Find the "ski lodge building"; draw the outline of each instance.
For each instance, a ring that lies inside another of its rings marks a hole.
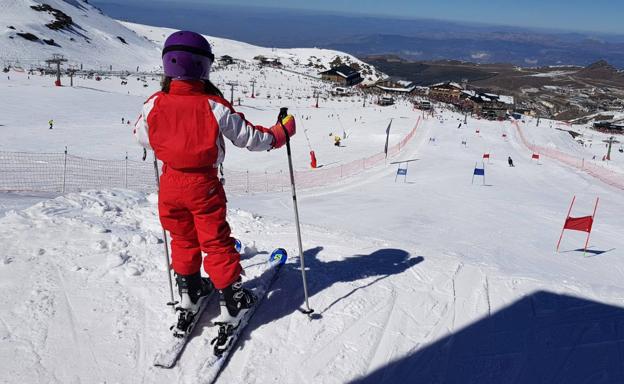
[[[374,85],[379,90],[390,93],[406,94],[410,94],[416,89],[416,85],[412,82],[400,80],[396,81],[386,80],[381,80]]]
[[[219,64],[223,66],[226,66],[234,64],[235,62],[234,58],[228,55],[222,55],[218,60]]]
[[[460,84],[453,82],[445,82],[432,85],[429,88],[429,97],[433,99],[449,103],[456,102],[460,100],[463,88]]]
[[[346,65],[340,65],[342,66],[334,67],[327,71],[320,73],[322,80],[332,81],[339,84],[343,86],[350,86],[355,85],[363,81],[363,79],[358,71]]]
[[[492,119],[505,117],[508,112],[514,110],[514,97],[512,96],[499,95],[491,93],[472,91],[465,90],[461,93],[464,100],[464,109],[472,109],[472,112],[477,115]]]
[[[260,55],[253,58],[259,62],[260,66],[278,68],[282,68],[283,66],[279,59],[277,58],[271,58]]]

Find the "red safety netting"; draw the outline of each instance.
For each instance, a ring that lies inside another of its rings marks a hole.
[[[624,190],[624,175],[620,173],[607,169],[593,162],[587,161],[583,158],[579,158],[563,152],[550,148],[540,146],[529,143],[524,134],[517,121],[513,122],[517,130],[519,136],[523,145],[531,151],[539,154],[559,161],[567,165],[580,170],[594,177],[611,186]]]
[[[123,188],[141,191],[152,191],[156,190],[153,162],[139,162],[126,159],[120,160],[97,160],[84,158],[65,153],[40,153],[0,152],[0,191],[57,192],[74,192],[91,189],[114,188]],[[303,171],[295,171],[296,184],[298,189],[314,188],[329,185],[385,163],[387,154],[381,152],[370,156],[332,167],[312,169]],[[224,172],[226,178],[225,187],[228,193],[250,193],[284,191],[290,189],[290,177],[288,172],[268,173],[228,170]],[[420,116],[411,131],[396,144],[388,148],[387,159],[399,155],[414,136],[421,120]]]

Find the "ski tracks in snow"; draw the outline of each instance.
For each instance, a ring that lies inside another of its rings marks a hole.
[[[77,350],[72,351],[75,356],[75,361],[72,357],[72,363],[78,362],[78,368],[95,367],[98,374],[98,380],[102,378],[106,377],[98,360],[94,352],[92,339],[88,333],[78,328],[79,323],[76,317],[74,308],[70,299],[62,273],[58,266],[49,266],[56,270],[58,278],[58,296],[62,299],[57,301],[63,309],[63,313],[67,314],[68,324],[72,337],[73,343]]]
[[[355,321],[343,328],[338,327],[332,330],[324,329],[322,338],[327,341],[304,359],[303,369],[300,377],[303,382],[310,382],[319,377],[325,377],[328,370],[335,371],[336,383],[341,382],[340,378],[352,369],[352,365],[361,366],[360,370],[366,370],[378,358],[378,349],[382,342],[393,313],[396,301],[396,292],[390,288],[390,295],[376,298],[376,302],[359,309],[360,315]],[[343,315],[338,319],[343,321],[349,318]],[[360,301],[360,305],[364,303]]]

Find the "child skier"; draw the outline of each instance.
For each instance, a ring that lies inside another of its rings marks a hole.
[[[209,72],[214,59],[210,44],[199,34],[187,31],[178,31],[169,36],[165,42],[162,54],[164,73],[161,90],[146,100],[134,131],[140,144],[155,151],[155,155],[164,163],[160,184],[158,208],[161,224],[171,234],[172,264],[181,300],[177,309],[179,313],[177,331],[183,335],[191,323],[202,299],[209,294],[213,287],[221,291],[221,315],[217,321],[236,325],[243,315],[256,302],[253,294],[242,287],[240,257],[226,219],[226,195],[217,174],[225,155],[224,136],[236,146],[253,151],[266,151],[283,146],[286,142],[285,128],[291,137],[296,131],[294,117],[289,115],[279,123],[269,128],[251,124],[226,101],[219,90],[209,79]],[[210,280],[201,277],[202,251],[207,254],[203,259],[203,266]]]

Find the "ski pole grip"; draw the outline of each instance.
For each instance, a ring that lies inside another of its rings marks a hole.
[[[278,120],[283,129],[286,136],[287,142],[290,140],[289,134],[286,128],[283,124],[282,121],[288,114],[288,108],[286,107],[281,107],[280,110],[278,117]]]
[[[281,107],[280,110],[278,117],[280,121],[285,117],[288,115],[288,108],[286,107]]]

